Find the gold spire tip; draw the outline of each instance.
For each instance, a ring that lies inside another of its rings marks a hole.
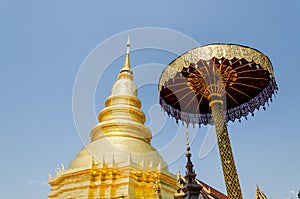
[[[126,78],[133,79],[130,63],[130,58],[129,54],[130,52],[130,48],[131,44],[130,43],[130,38],[128,34],[127,45],[126,43],[127,49],[125,59],[125,61],[123,67],[120,72],[119,76],[118,77],[119,79],[124,78]]]
[[[125,69],[125,70],[129,70],[129,71],[131,70],[130,63],[130,59],[129,55],[130,51],[130,38],[128,34],[127,47],[127,48],[125,60],[123,68],[121,71]]]

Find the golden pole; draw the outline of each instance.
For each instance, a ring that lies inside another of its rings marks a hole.
[[[223,106],[223,102],[224,101],[215,99],[216,100],[211,100],[210,105],[215,126],[218,142],[218,146],[221,160],[222,164],[223,173],[225,181],[228,199],[242,199],[242,194],[240,186],[237,172],[234,161],[232,150],[228,133],[226,125],[225,126],[226,122],[223,113],[224,108]]]

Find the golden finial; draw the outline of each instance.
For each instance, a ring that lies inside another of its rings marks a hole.
[[[96,166],[95,160],[94,156],[92,156],[92,160],[91,165],[92,168]]]
[[[130,67],[130,56],[129,58],[130,50],[130,45],[131,47],[130,42],[130,38],[128,35],[127,46],[126,55],[124,65],[121,71],[122,72],[124,70],[128,70],[132,69]]]
[[[125,60],[123,67],[121,70],[119,75],[118,78],[121,79],[127,78],[128,79],[133,79],[130,63],[130,37],[128,36],[127,44],[127,48]]]

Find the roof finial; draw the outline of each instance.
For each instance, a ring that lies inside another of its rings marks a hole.
[[[191,197],[192,195],[196,197],[193,198],[197,198],[198,198],[201,190],[202,190],[202,186],[198,184],[196,180],[196,176],[197,176],[193,168],[194,166],[191,160],[191,157],[192,155],[190,151],[190,147],[188,135],[188,125],[186,128],[186,144],[187,146],[186,151],[187,151],[186,155],[187,159],[186,168],[185,183],[187,183],[183,186],[182,191],[185,193],[184,198],[185,199],[192,198],[194,197]]]
[[[133,78],[132,73],[130,65],[130,38],[128,34],[127,47],[127,48],[125,60],[123,67],[120,72],[119,77],[119,79],[124,78],[134,79]]]
[[[192,162],[191,161],[191,156],[192,156],[190,152],[189,138],[188,131],[188,125],[186,128],[186,146],[187,144],[186,153],[187,161],[186,166],[187,172],[185,177],[188,183],[192,184],[196,184],[195,181],[195,179],[196,175],[194,171]]]

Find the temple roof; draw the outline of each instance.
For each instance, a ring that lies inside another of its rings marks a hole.
[[[191,156],[188,138],[188,133],[187,136],[187,151],[186,155],[187,159],[186,168],[186,174],[183,178],[179,172],[178,177],[178,181],[180,185],[180,187],[175,195],[175,199],[199,199],[227,199],[227,196],[213,188],[201,181],[196,178],[197,174],[193,168],[194,166],[191,160]]]

